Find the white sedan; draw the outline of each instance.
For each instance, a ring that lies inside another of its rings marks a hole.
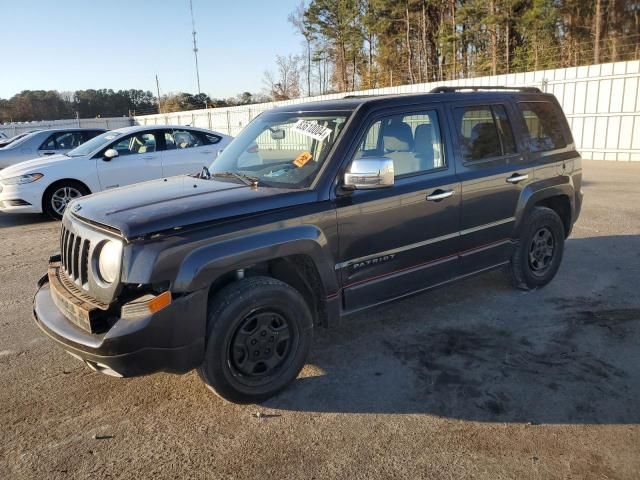
[[[109,131],[97,136],[66,154],[34,159],[11,166],[0,171],[0,211],[20,213],[45,213],[54,218],[60,218],[69,202],[74,198],[108,189],[169,176],[196,173],[210,164],[220,151],[231,141],[232,137],[208,130],[191,127],[175,126],[135,126]]]
[[[9,166],[38,157],[50,156],[65,153],[79,146],[85,142],[104,132],[106,129],[92,128],[59,128],[33,131],[22,137],[10,142],[9,144],[0,149],[0,170]]]

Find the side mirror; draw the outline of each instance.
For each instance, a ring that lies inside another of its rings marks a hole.
[[[394,165],[391,159],[384,157],[375,157],[373,158],[362,158],[353,160],[347,172],[344,177],[344,187],[354,189],[371,189],[388,187],[394,185]]]
[[[276,140],[283,140],[285,137],[285,131],[282,129],[271,130],[271,139]]]
[[[104,152],[103,156],[103,160],[106,161],[110,161],[114,158],[119,156],[119,154],[117,150],[113,149],[109,149]]]

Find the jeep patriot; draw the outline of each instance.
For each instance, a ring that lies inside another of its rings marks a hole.
[[[69,205],[62,220],[59,255],[50,258],[47,275],[40,279],[34,301],[34,320],[47,335],[94,370],[125,378],[159,371],[185,373],[196,368],[203,382],[218,395],[232,402],[258,402],[267,399],[294,381],[304,364],[311,345],[314,327],[330,327],[349,314],[493,269],[505,268],[517,289],[538,289],[552,280],[561,264],[564,243],[581,211],[581,159],[557,99],[534,88],[468,87],[462,89],[440,87],[427,94],[357,97],[286,106],[259,115],[203,172],[142,183],[77,199]]]

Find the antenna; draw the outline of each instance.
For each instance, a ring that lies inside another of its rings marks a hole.
[[[196,70],[197,82],[198,93],[200,96],[201,92],[200,81],[199,75],[198,56],[197,52],[198,52],[196,37],[195,22],[194,18],[192,0],[189,0],[190,11],[191,15],[192,27],[193,45],[193,49],[195,60],[195,66]]]

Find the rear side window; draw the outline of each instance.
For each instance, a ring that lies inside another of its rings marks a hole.
[[[547,102],[522,102],[518,104],[524,118],[529,137],[530,150],[533,152],[542,152],[566,147],[567,143],[563,133],[563,128],[562,113],[554,104]]]
[[[82,132],[65,131],[67,132],[60,132],[52,134],[40,147],[41,150],[70,150],[79,146],[85,141]]]
[[[89,131],[84,131],[83,133],[84,141],[87,141],[105,132],[101,130],[91,130]]]
[[[474,161],[498,157],[516,153],[516,148],[512,130],[504,105],[494,105],[492,106],[471,106],[454,109],[454,113],[458,134],[458,139],[464,161]]]

